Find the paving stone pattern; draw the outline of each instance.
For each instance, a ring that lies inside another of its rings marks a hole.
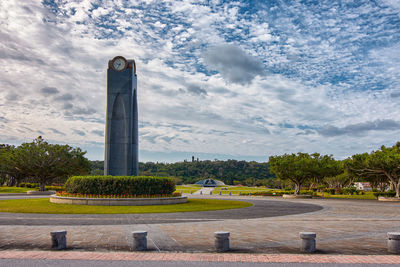
[[[67,223],[63,225],[30,225],[29,218],[26,214],[13,214],[14,221],[25,220],[25,225],[14,225],[10,214],[3,214],[0,218],[0,222],[9,222],[0,226],[0,249],[36,249],[49,250],[51,246],[50,232],[57,230],[67,230],[67,242],[68,248],[77,251],[130,251],[133,243],[132,236],[132,231],[148,231],[148,252],[214,252],[214,231],[225,231],[230,232],[230,243],[231,251],[227,254],[248,253],[293,253],[299,253],[300,240],[299,232],[316,232],[317,254],[349,254],[372,255],[387,254],[387,232],[400,232],[400,203],[395,203],[361,200],[312,199],[302,200],[288,200],[266,197],[266,201],[255,201],[259,203],[264,202],[263,207],[267,206],[278,207],[280,203],[293,204],[313,204],[315,211],[305,213],[271,217],[262,217],[246,219],[248,209],[240,209],[235,211],[236,215],[242,213],[242,219],[233,216],[225,218],[216,216],[205,220],[201,220],[202,213],[197,213],[197,219],[188,213],[188,218],[178,222],[171,219],[165,223],[154,223],[148,222],[158,217],[146,219],[148,223],[112,224],[74,225]],[[69,220],[76,220],[78,224],[81,216],[72,216]],[[119,216],[124,221],[125,215],[112,215],[117,221]],[[256,199],[242,196],[240,199]],[[163,214],[157,216],[162,220]],[[186,216],[183,212],[178,216]],[[43,221],[47,218],[39,216]],[[209,198],[211,196],[197,196]],[[102,220],[100,215],[97,219]]]

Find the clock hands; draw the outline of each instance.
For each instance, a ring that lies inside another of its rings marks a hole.
[[[115,57],[112,61],[112,66],[115,71],[120,71],[124,70],[127,66],[127,62],[126,62],[125,58],[118,56],[119,57]]]

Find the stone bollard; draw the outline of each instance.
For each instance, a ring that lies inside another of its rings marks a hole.
[[[315,239],[316,237],[316,233],[312,232],[300,232],[301,244],[300,251],[306,253],[312,253],[316,251],[316,243]]]
[[[230,191],[229,194],[230,197],[232,195]]]
[[[135,231],[131,234],[133,234],[133,250],[138,251],[142,251],[147,250],[147,231]]]
[[[210,191],[210,195],[212,195],[212,191]]]
[[[218,252],[222,252],[227,251],[230,249],[229,246],[229,237],[230,233],[229,232],[217,231],[219,232],[214,232],[215,240],[215,247]]]
[[[389,232],[387,233],[388,239],[387,244],[389,253],[400,254],[400,232]]]
[[[52,248],[57,250],[61,250],[66,249],[67,245],[66,244],[66,236],[67,232],[66,230],[63,230],[59,231],[53,231],[49,234],[51,234],[52,244]]]

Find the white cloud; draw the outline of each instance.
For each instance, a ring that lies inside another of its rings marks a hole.
[[[106,88],[106,69],[108,60],[119,54],[133,59],[137,62],[140,129],[140,148],[149,151],[172,151],[229,154],[240,156],[264,156],[289,152],[322,152],[341,157],[396,142],[399,131],[390,127],[385,131],[368,130],[373,123],[399,121],[399,60],[400,29],[394,2],[386,1],[387,6],[379,7],[366,0],[358,6],[344,8],[334,3],[319,3],[312,7],[297,3],[282,2],[279,7],[256,5],[250,9],[244,2],[220,3],[216,1],[210,4],[190,1],[117,1],[106,3],[86,0],[59,3],[4,1],[0,3],[0,62],[2,69],[0,81],[0,137],[3,142],[29,141],[40,134],[55,142],[64,142],[85,147],[101,147],[103,141]],[[346,137],[326,134],[320,129],[331,129],[346,133]],[[353,129],[362,131],[362,135],[350,135]]]

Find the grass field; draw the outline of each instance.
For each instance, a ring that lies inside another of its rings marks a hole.
[[[229,194],[229,192],[234,195],[238,195],[240,191],[241,194],[245,194],[257,192],[263,192],[271,190],[264,187],[248,187],[244,186],[240,187],[234,186],[225,186],[223,187],[218,187],[213,190],[213,194],[219,194],[219,192],[222,192],[222,194]],[[225,188],[227,188],[227,190],[221,190]]]
[[[325,198],[329,198],[346,199],[360,199],[375,200],[377,199],[373,194],[372,192],[367,192],[363,195],[331,195],[327,193],[323,193],[323,197]],[[317,192],[318,196],[322,196],[322,193],[318,193]]]
[[[252,206],[251,203],[241,201],[223,200],[197,199],[189,199],[187,203],[170,205],[135,206],[97,206],[79,205],[59,204],[51,203],[48,198],[39,198],[35,199],[0,200],[0,212],[23,213],[35,213],[58,214],[121,214],[144,213],[160,213],[183,212],[218,210],[243,208]]]
[[[18,187],[6,187],[2,186],[4,187],[0,187],[0,194],[3,193],[3,194],[8,193],[24,193],[28,191],[35,190],[34,188]]]
[[[201,186],[197,185],[177,185],[176,187],[176,191],[174,192],[179,192],[179,194],[182,190],[182,193],[190,193],[191,190],[194,194],[194,192],[200,190],[201,188]]]

